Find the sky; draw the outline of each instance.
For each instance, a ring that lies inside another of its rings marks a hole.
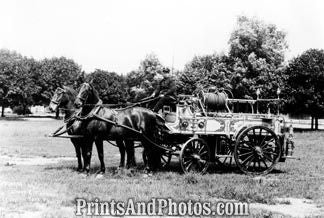
[[[122,74],[138,69],[140,62],[147,55],[152,53],[156,54],[163,65],[180,70],[196,55],[202,55],[227,52],[230,35],[235,28],[237,16],[243,15],[260,19],[267,23],[275,24],[279,29],[286,31],[289,48],[287,55],[287,60],[300,54],[304,51],[311,48],[324,49],[324,1],[319,0],[161,0],[21,0],[0,0],[0,47],[16,51],[26,56],[38,59],[64,56],[73,59],[88,73],[98,69],[116,72]]]

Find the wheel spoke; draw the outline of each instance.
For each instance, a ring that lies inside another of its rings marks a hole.
[[[253,155],[248,156],[243,162],[242,160],[242,163],[244,166],[246,162],[252,157],[253,159]]]
[[[207,152],[209,151],[205,151],[199,155],[202,156],[209,153]]]
[[[187,165],[188,162],[192,162],[193,160],[193,158],[191,157],[186,157],[188,158],[184,158],[183,161],[184,165]],[[190,159],[186,161],[184,159]]]
[[[198,152],[199,153],[206,147],[202,146],[201,147]]]
[[[272,160],[267,154],[263,154],[266,159],[270,162],[273,162],[273,158]]]
[[[264,151],[262,152],[268,154],[273,155],[277,155],[277,154],[273,152]]]
[[[253,149],[249,147],[240,147],[240,149],[252,151]]]
[[[185,168],[188,173],[189,171],[189,170],[192,166],[193,162],[190,162]]]
[[[239,157],[246,155],[252,154],[254,152],[252,151],[250,152],[248,152],[240,154]]]
[[[246,167],[244,168],[248,169],[251,163],[254,159],[254,157],[251,157],[253,158],[249,160],[247,164],[245,164]]]
[[[275,138],[272,138],[272,139],[263,144],[260,145],[261,148],[265,147],[267,145],[271,142],[275,140]]]
[[[230,165],[232,165],[232,162],[233,158],[232,157],[228,158],[230,159]]]
[[[264,164],[267,169],[268,167],[265,161],[262,159],[262,161]]]
[[[261,148],[262,146],[262,145],[268,136],[269,133],[267,131],[266,134],[263,139],[259,145]]]
[[[275,147],[270,146],[272,147],[267,147],[263,148],[263,151],[272,150],[276,149],[275,148]]]
[[[197,150],[197,149],[199,145],[198,146],[198,141],[194,141],[194,149]]]

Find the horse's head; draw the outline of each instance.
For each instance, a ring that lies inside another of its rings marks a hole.
[[[92,86],[88,83],[83,83],[75,100],[74,105],[78,108],[82,107],[87,101],[90,94],[92,90]]]
[[[59,87],[55,90],[54,94],[51,99],[50,103],[49,108],[51,111],[55,111],[65,103],[67,99],[66,98],[64,94],[67,91],[64,89]]]
[[[79,108],[85,105],[85,104],[94,105],[101,101],[98,93],[91,84],[87,83],[83,83],[78,94],[74,103],[74,105],[78,108]]]

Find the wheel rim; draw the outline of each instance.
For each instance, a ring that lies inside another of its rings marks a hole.
[[[235,145],[234,156],[237,165],[244,173],[256,175],[265,174],[269,173],[273,169],[279,158],[281,154],[280,144],[278,138],[274,132],[270,129],[266,127],[260,126],[254,126],[244,130],[238,137]]]
[[[208,168],[210,159],[210,153],[209,148],[205,142],[204,140],[198,138],[194,138],[192,139],[191,139],[185,143],[181,150],[180,157],[180,161],[182,169],[185,173],[192,172],[201,173],[201,174],[205,173]]]

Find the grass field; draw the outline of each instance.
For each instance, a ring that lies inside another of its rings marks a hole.
[[[300,157],[302,160],[289,160],[285,163],[279,163],[274,172],[264,177],[253,177],[242,174],[236,169],[227,170],[221,169],[216,166],[212,167],[206,175],[182,174],[177,159],[173,159],[170,170],[157,173],[150,177],[145,177],[142,171],[143,167],[141,156],[141,149],[136,150],[138,167],[135,169],[118,171],[119,153],[117,148],[105,143],[105,159],[107,170],[103,178],[97,179],[94,172],[100,168],[95,148],[93,151],[91,176],[85,177],[75,172],[76,163],[74,148],[68,139],[49,138],[44,135],[54,131],[58,126],[62,125],[62,121],[47,119],[27,121],[12,120],[14,121],[0,120],[0,216],[67,217],[73,216],[76,197],[82,197],[88,199],[98,198],[102,200],[116,199],[124,202],[129,198],[136,200],[148,200],[154,197],[172,198],[177,201],[186,200],[208,201],[215,203],[221,199],[234,200],[252,203],[251,205],[267,204],[272,205],[278,204],[278,199],[287,198],[310,199],[317,209],[315,215],[324,214],[324,132],[317,132],[295,133],[296,148],[294,155]],[[251,206],[252,217],[274,217],[281,215],[277,212],[268,210],[263,207]],[[280,207],[287,206],[291,203],[287,200]]]

